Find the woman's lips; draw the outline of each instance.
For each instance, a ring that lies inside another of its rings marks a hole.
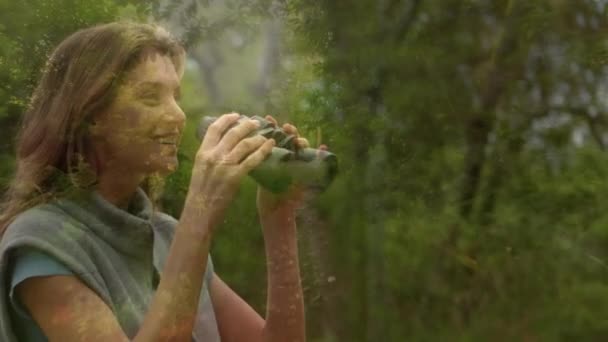
[[[160,135],[152,137],[152,139],[160,143],[160,144],[171,145],[176,145],[179,141],[180,136],[175,134],[167,134],[165,135]]]

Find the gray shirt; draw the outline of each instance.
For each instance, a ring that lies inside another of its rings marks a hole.
[[[177,223],[176,219],[164,213],[153,211],[151,203],[144,191],[138,188],[127,212],[108,202],[96,191],[83,192],[31,208],[19,214],[7,229],[0,243],[0,273],[3,279],[0,283],[0,289],[4,295],[0,297],[0,340],[8,342],[19,341],[10,308],[10,282],[5,281],[12,276],[12,268],[19,250],[34,250],[44,253],[68,269],[96,293],[110,307],[127,336],[133,339],[139,328],[156,289],[156,283],[164,265]],[[198,313],[192,337],[199,342],[216,341],[220,340],[214,313],[209,296],[208,287],[213,265],[208,262],[204,284],[200,297]]]

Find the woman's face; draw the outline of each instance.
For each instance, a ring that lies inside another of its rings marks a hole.
[[[100,114],[92,130],[97,157],[102,172],[112,169],[130,173],[127,175],[147,175],[153,173],[168,174],[176,170],[178,165],[177,151],[185,123],[185,116],[178,104],[180,93],[180,84],[181,75],[178,75],[170,58],[156,53],[148,53],[127,75],[124,83],[119,87],[116,98],[106,111]]]

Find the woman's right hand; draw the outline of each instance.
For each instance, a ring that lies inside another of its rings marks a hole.
[[[186,205],[192,206],[197,212],[216,222],[221,217],[236,193],[242,178],[261,163],[271,152],[275,144],[274,139],[268,139],[260,135],[247,137],[260,126],[256,120],[243,120],[236,125],[234,125],[241,116],[236,113],[222,115],[210,125],[199,149],[196,154]]]

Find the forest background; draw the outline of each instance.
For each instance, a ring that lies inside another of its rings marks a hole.
[[[323,143],[340,157],[340,174],[327,192],[312,194],[298,216],[309,341],[605,341],[608,331],[608,214],[601,208],[608,198],[608,23],[606,0],[316,0],[184,0],[180,1],[88,0],[0,0],[0,191],[6,187],[14,168],[14,139],[20,119],[47,56],[58,42],[78,29],[113,20],[157,21],[183,40],[189,50],[181,104],[188,116],[187,131],[179,152],[180,168],[168,178],[161,204],[165,211],[179,218],[197,145],[193,132],[202,116],[234,111],[252,115],[271,114],[298,127],[314,146]],[[215,239],[212,252],[217,271],[243,297],[260,312],[265,312],[265,266],[262,237],[255,211],[255,183],[247,178]]]

